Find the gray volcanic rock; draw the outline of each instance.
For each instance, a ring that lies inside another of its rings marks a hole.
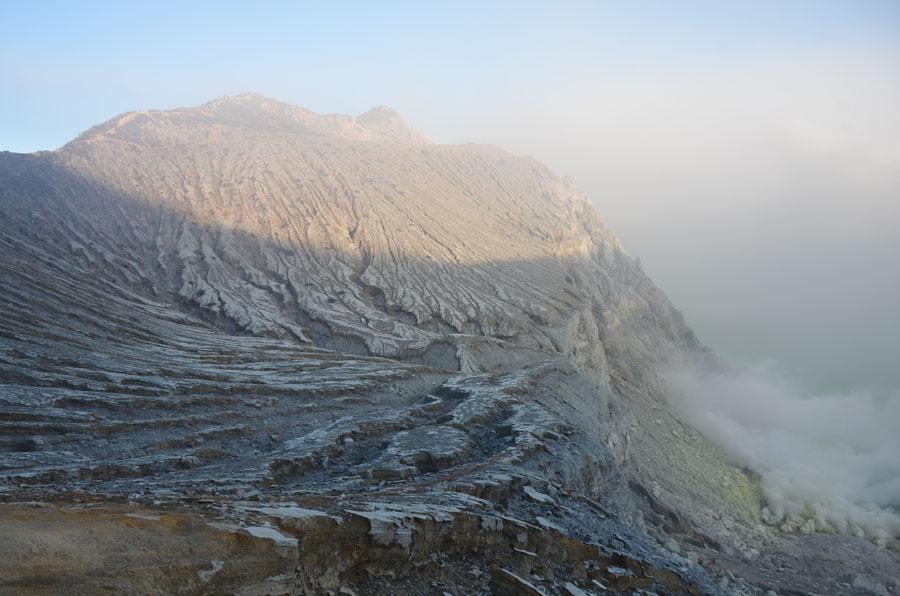
[[[483,145],[434,146],[387,107],[355,117],[315,113],[251,93],[185,109],[128,113],[89,130],[57,152],[0,155],[0,492],[0,551],[22,553],[0,566],[3,589],[147,592],[344,593],[496,593],[703,592],[827,591],[854,566],[778,574],[777,565],[801,559],[801,548],[762,525],[759,483],[667,410],[659,372],[673,362],[716,364],[675,310],[604,226],[585,197],[538,162]],[[137,536],[193,554],[180,563],[137,549],[117,548],[125,575],[97,567],[111,544],[128,544]],[[107,538],[86,561],[54,537],[88,532],[92,518],[75,503],[90,501]],[[888,587],[897,558],[880,551],[877,565],[853,571]],[[860,545],[843,536],[833,544],[849,553]],[[45,503],[29,517],[26,503]]]

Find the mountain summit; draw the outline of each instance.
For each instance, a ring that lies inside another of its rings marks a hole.
[[[668,410],[664,372],[675,363],[719,367],[663,294],[606,228],[589,200],[538,161],[483,145],[432,145],[390,108],[377,107],[360,116],[322,115],[252,93],[180,110],[130,112],[93,128],[57,151],[26,155],[0,153],[0,490],[0,586],[72,593],[421,593],[578,594],[602,592],[712,593],[819,592],[843,580],[846,566],[810,563],[809,553],[872,560],[871,573],[888,578],[895,560],[868,543],[844,536],[785,537],[762,523],[763,496],[757,479]]]
[[[88,143],[111,139],[131,143],[157,145],[197,142],[213,142],[217,135],[226,135],[240,131],[245,133],[296,135],[337,139],[353,142],[365,141],[383,143],[428,144],[427,140],[395,111],[385,106],[379,106],[357,117],[335,114],[321,115],[304,108],[282,102],[254,93],[244,93],[210,101],[197,107],[162,111],[154,110],[126,113],[91,129],[78,137],[73,143]]]

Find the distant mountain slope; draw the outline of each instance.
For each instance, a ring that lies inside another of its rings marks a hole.
[[[557,351],[556,330],[575,312],[594,310],[610,348],[652,358],[697,345],[682,319],[608,233],[585,198],[541,164],[486,146],[434,146],[387,108],[377,108],[360,117],[324,116],[255,95],[241,95],[178,111],[129,113],[92,129],[57,152],[0,159],[5,225],[27,230],[31,242],[44,244],[43,230],[56,229],[55,246],[90,274],[110,277],[163,301],[176,302],[225,327],[385,355],[420,353],[451,334],[497,338],[540,350]],[[465,367],[478,368],[469,351],[474,339],[454,337],[450,342]]]

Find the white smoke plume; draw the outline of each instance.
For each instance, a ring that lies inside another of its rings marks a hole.
[[[765,515],[768,522],[806,531],[834,531],[866,536],[879,543],[900,534],[900,391],[881,397],[865,393],[838,395],[810,395],[780,373],[772,363],[726,371],[701,371],[683,368],[670,373],[671,401],[682,418],[729,452],[734,458],[760,475],[767,503]]]

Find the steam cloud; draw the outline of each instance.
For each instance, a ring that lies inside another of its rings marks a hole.
[[[900,391],[884,399],[862,393],[839,395],[809,395],[779,372],[771,363],[723,372],[681,368],[670,373],[671,401],[682,418],[728,451],[735,458],[761,476],[767,504],[764,514],[768,523],[781,524],[804,531],[821,530],[864,535],[878,542],[900,534],[900,437],[897,426],[900,419]]]

